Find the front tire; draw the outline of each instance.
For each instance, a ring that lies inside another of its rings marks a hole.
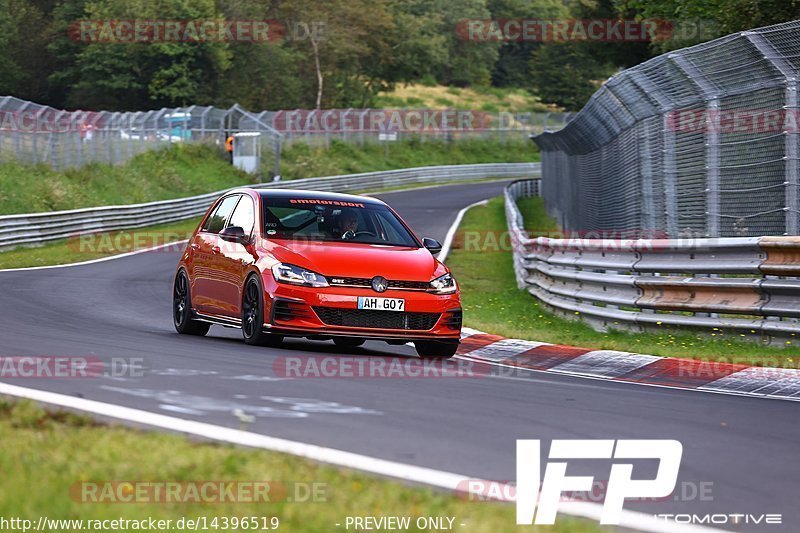
[[[459,346],[459,341],[414,341],[415,348],[420,358],[427,359],[448,359],[454,356]]]
[[[195,320],[191,318],[191,301],[190,286],[187,274],[182,268],[176,276],[174,283],[173,294],[173,320],[175,329],[178,333],[183,334],[202,336],[206,335],[210,328],[210,324],[202,321]]]
[[[242,311],[242,331],[244,340],[248,345],[269,346],[279,346],[284,338],[280,335],[271,334],[263,332],[264,318],[264,293],[258,277],[254,275],[248,279],[243,292]]]

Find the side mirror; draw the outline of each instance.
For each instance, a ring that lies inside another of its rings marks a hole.
[[[442,244],[437,241],[437,240],[429,238],[423,238],[423,246],[430,251],[430,252],[435,255],[442,251]]]
[[[241,244],[245,244],[249,241],[248,237],[244,233],[243,228],[238,226],[229,226],[220,232],[220,236],[223,240],[227,241]]]

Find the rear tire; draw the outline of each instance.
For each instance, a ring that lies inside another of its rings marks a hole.
[[[454,356],[459,346],[459,341],[414,341],[415,348],[420,358],[427,359],[448,359]]]
[[[365,343],[365,339],[354,337],[334,337],[333,341],[335,345],[341,348],[355,348],[360,346]]]
[[[264,293],[259,278],[254,275],[248,278],[243,292],[242,303],[242,331],[244,340],[248,345],[269,346],[279,346],[283,340],[283,336],[263,332],[264,316]]]
[[[209,323],[196,320],[191,317],[192,310],[190,288],[188,277],[185,271],[182,268],[177,274],[174,282],[173,295],[173,320],[176,331],[181,334],[202,336],[206,335],[210,327]]]

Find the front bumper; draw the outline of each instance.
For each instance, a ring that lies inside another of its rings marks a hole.
[[[264,331],[290,336],[315,337],[342,336],[393,341],[432,340],[459,340],[462,320],[460,297],[459,292],[449,295],[439,295],[417,290],[388,290],[378,295],[383,298],[401,298],[405,300],[405,312],[358,310],[357,300],[359,296],[378,296],[371,288],[332,287],[316,288],[277,283],[270,279],[271,283],[267,290]]]

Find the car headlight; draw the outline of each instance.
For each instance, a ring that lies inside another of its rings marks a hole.
[[[325,277],[317,273],[294,265],[279,263],[272,267],[273,275],[277,281],[286,283],[316,287],[328,287],[329,283]]]
[[[431,292],[438,294],[451,294],[455,292],[457,287],[454,277],[449,273],[432,280],[429,285]]]

